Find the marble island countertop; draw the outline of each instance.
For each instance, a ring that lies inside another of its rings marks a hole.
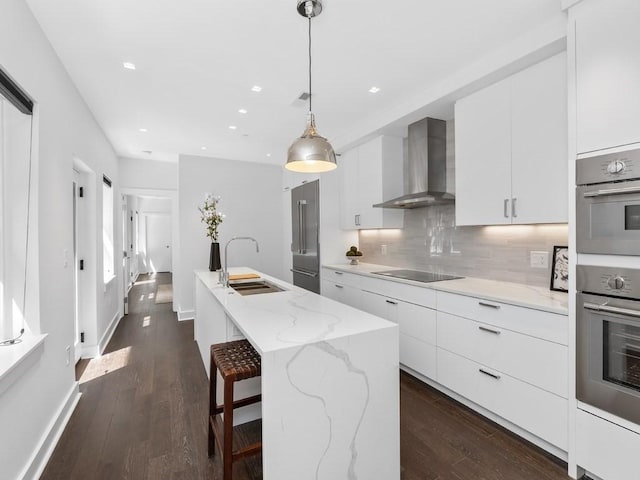
[[[483,279],[470,277],[458,279],[427,283],[419,282],[386,276],[377,275],[372,272],[399,269],[399,267],[362,263],[358,265],[340,264],[323,265],[323,267],[344,272],[373,277],[379,279],[403,283],[446,292],[483,298],[487,300],[500,302],[564,315],[568,315],[568,298],[567,293],[552,291],[546,288],[515,283]]]
[[[317,342],[338,339],[382,329],[397,328],[395,324],[381,318],[313,293],[247,267],[229,268],[231,274],[258,273],[259,277],[281,287],[284,291],[278,292],[243,296],[231,288],[226,288],[218,283],[218,272],[196,271],[195,274],[211,292],[232,319],[241,332],[249,339],[260,354]]]

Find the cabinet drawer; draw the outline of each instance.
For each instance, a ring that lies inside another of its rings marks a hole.
[[[361,289],[397,299],[435,309],[436,303],[436,292],[432,289],[376,278],[366,276],[362,276],[360,286]]]
[[[413,337],[400,333],[399,339],[400,345],[400,363],[431,379],[436,379],[437,370],[436,365],[437,358],[436,347],[421,341]]]
[[[361,304],[360,309],[366,312],[380,317],[395,323],[398,323],[397,317],[398,313],[398,301],[373,293],[366,291],[360,291],[360,296]]]
[[[322,295],[337,301],[356,308],[361,308],[360,296],[361,292],[356,288],[336,282],[331,282],[323,279],[322,284]]]
[[[568,448],[568,403],[566,399],[540,389],[483,365],[442,349],[437,348],[437,381],[441,384],[466,398],[566,452]],[[496,379],[488,374],[495,375]]]
[[[566,346],[514,332],[504,328],[481,323],[438,311],[437,318],[437,346],[502,372],[565,398],[568,394],[568,350]]]
[[[437,296],[437,310],[462,317],[471,319],[484,323],[505,328],[517,332],[558,343],[564,345],[568,345],[568,316],[486,300],[479,298],[438,291]]]
[[[401,334],[404,334],[433,345],[437,345],[437,318],[435,310],[417,305],[400,301],[397,305],[397,312],[396,320],[400,327]]]
[[[362,277],[361,275],[353,274],[336,270],[326,268],[322,268],[322,280],[328,280],[326,281],[336,282],[343,285],[347,285],[358,288],[360,287],[360,281]]]

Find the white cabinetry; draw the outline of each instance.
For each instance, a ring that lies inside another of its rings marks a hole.
[[[341,229],[350,229],[403,228],[403,212],[399,210],[394,210],[375,208],[371,205],[402,195],[403,191],[403,139],[398,137],[381,136],[342,154],[339,159],[342,178],[341,194]]]
[[[568,352],[566,331],[568,327],[567,316],[554,314],[438,291],[437,342],[437,382],[564,451],[568,451]]]
[[[570,9],[575,21],[577,109],[577,152],[581,153],[640,142],[640,30],[637,23],[640,18],[640,2],[636,0],[587,0]]]
[[[359,287],[360,277],[356,275],[324,268],[322,270],[322,278],[321,287],[322,295],[337,301],[357,308],[361,308],[361,291]]]
[[[456,176],[456,225],[477,225],[555,223],[567,223],[567,118],[566,53],[561,53],[460,100],[455,104]]]

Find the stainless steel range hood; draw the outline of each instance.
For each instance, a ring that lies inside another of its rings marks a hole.
[[[446,192],[446,121],[432,118],[425,118],[408,126],[408,169],[405,173],[408,177],[408,191],[405,195],[373,205],[373,207],[384,208],[397,208],[406,209],[453,203],[455,199],[454,195]]]

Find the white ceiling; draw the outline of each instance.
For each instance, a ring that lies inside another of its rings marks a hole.
[[[304,129],[307,104],[295,100],[307,87],[307,20],[297,14],[295,0],[26,0],[78,88],[118,154],[124,157],[176,160],[179,153],[283,164],[288,146]],[[344,145],[355,140],[355,127],[373,116],[380,116],[477,60],[560,14],[560,0],[324,0],[324,12],[312,21],[314,111],[319,132],[331,140],[338,137]],[[121,64],[126,61],[136,64],[136,71],[125,70]],[[253,84],[263,87],[261,94],[250,91]],[[382,89],[375,95],[367,91],[374,85]],[[246,108],[248,114],[238,114],[238,108]]]

